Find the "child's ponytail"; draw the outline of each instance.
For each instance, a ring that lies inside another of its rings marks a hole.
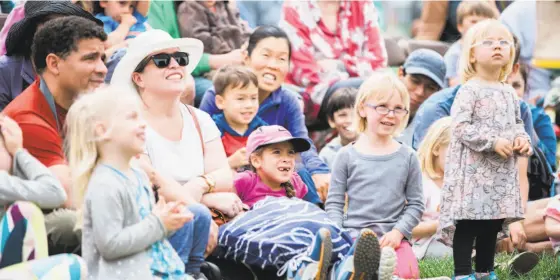
[[[287,181],[289,182],[286,182],[279,185],[284,188],[286,192],[286,196],[289,198],[295,197],[296,196],[295,189],[291,181]]]

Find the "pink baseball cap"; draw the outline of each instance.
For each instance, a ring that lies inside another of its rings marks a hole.
[[[251,133],[248,138],[246,146],[247,155],[250,156],[254,151],[263,146],[273,144],[285,142],[289,142],[293,145],[295,152],[301,153],[307,151],[311,148],[310,142],[304,138],[294,137],[291,134],[288,130],[281,126],[275,125],[270,126],[264,126],[260,127]]]

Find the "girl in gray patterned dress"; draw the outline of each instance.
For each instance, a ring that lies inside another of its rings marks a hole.
[[[497,233],[506,228],[508,224],[522,219],[524,206],[521,199],[517,166],[517,156],[530,156],[532,151],[529,137],[524,130],[523,122],[520,118],[520,108],[514,89],[503,82],[512,69],[515,50],[511,33],[498,20],[486,20],[475,25],[468,31],[464,40],[464,49],[461,59],[462,79],[463,85],[458,92],[451,110],[452,124],[452,133],[446,160],[441,206],[440,229],[443,241],[453,245],[453,251],[456,279],[498,279],[493,271]],[[471,255],[474,242],[476,251],[476,275],[472,273]]]

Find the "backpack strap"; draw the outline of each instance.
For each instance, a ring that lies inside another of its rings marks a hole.
[[[192,117],[201,143],[203,157],[205,154],[205,148],[202,133],[199,121],[195,111],[193,107],[185,104],[185,106]]]

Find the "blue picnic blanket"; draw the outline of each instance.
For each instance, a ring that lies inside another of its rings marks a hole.
[[[276,197],[267,197],[254,205],[251,210],[220,227],[217,248],[214,252],[215,257],[231,260],[264,269],[272,268],[279,269],[292,259],[305,254],[311,244],[316,233],[322,227],[330,229],[333,245],[333,260],[335,261],[348,252],[352,244],[352,239],[348,233],[337,226],[334,222],[329,219],[325,211],[313,204],[296,198]]]

